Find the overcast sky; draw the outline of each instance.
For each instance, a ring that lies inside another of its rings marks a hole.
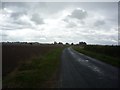
[[[66,43],[66,42],[71,43],[77,43],[81,41],[85,41],[89,44],[110,44],[108,45],[114,44],[118,44],[118,3],[116,2],[85,2],[87,3],[79,2],[52,2],[46,3],[48,2],[38,2],[40,3],[34,2],[15,2],[2,2],[0,10],[0,36],[2,36],[2,40],[0,41],[24,41],[46,43],[53,43],[54,41]]]

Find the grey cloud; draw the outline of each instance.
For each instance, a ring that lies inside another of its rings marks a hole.
[[[44,24],[44,22],[42,18],[41,18],[39,14],[35,13],[34,15],[33,13],[31,20],[36,24]]]
[[[9,17],[7,17],[7,23],[3,24],[0,25],[1,29],[4,30],[14,30],[28,28],[32,28],[32,27],[31,23],[25,20],[21,20],[21,17],[25,15],[26,16],[28,17],[27,12],[25,12],[22,6],[26,6],[22,3],[3,3],[3,12],[5,7],[6,8],[9,10],[13,10],[12,11],[11,13],[8,13]],[[20,5],[20,9],[19,7]]]
[[[29,23],[24,21],[18,20],[14,20],[13,23],[15,23],[15,24],[20,26],[21,25],[25,26],[28,25],[32,25]]]
[[[10,23],[10,22],[6,24],[0,25],[0,28],[3,30],[16,30],[21,29],[21,30],[25,28],[35,28],[33,26],[28,23],[27,23],[17,20],[15,21],[14,19],[14,21]]]
[[[4,24],[1,24],[0,27],[2,30],[14,30],[28,28],[33,28],[32,24],[28,22],[18,19],[13,18],[15,19],[12,18],[10,19],[9,19],[8,23]]]
[[[85,22],[82,20],[78,20],[72,19],[68,17],[66,17],[62,20],[65,22],[66,22],[66,28],[72,28],[76,27],[80,25],[85,25]]]
[[[27,3],[23,2],[2,2],[2,9],[7,8],[8,8],[14,11],[24,12],[28,10],[29,6],[28,7]]]
[[[97,27],[101,26],[105,24],[105,21],[103,20],[97,20],[94,24],[94,26],[98,26]]]
[[[8,8],[13,10],[16,11],[23,12],[21,11],[26,12],[30,14],[35,13],[39,13],[40,11],[43,15],[43,13],[46,14],[51,14],[56,13],[63,10],[64,8],[65,10],[66,5],[69,5],[69,3],[65,3],[53,2],[55,3],[47,2],[3,2],[2,4],[3,8]]]
[[[7,2],[3,3],[3,7],[2,8],[4,12],[4,8],[8,8],[7,9],[12,11],[13,12],[7,14],[11,17],[8,17],[7,22],[7,23],[3,25],[2,29],[5,30],[5,29],[8,30],[12,30],[16,29],[25,28],[27,26],[28,28],[28,25],[32,25],[30,23],[25,21],[26,20],[21,20],[20,18],[25,15],[26,16],[27,15],[28,16],[26,11],[25,10],[26,8],[24,3],[22,3],[12,2],[14,3],[10,2],[5,3]]]
[[[3,33],[1,36],[3,37],[7,37],[8,35]]]
[[[13,12],[15,13],[11,13],[10,17],[16,20],[17,19],[26,14],[25,12]]]
[[[36,2],[36,3],[31,2],[26,3],[26,2],[19,3],[21,2],[10,2],[12,3],[7,2],[2,4],[3,8],[8,8],[8,9],[13,11],[13,13],[11,13],[10,18],[8,17],[4,18],[7,19],[2,25],[4,25],[2,28],[3,30],[7,30],[3,32],[18,32],[16,31],[11,31],[14,30],[20,30],[24,35],[24,31],[21,30],[29,29],[32,29],[32,25],[30,23],[29,25],[29,20],[25,22],[18,19],[23,15],[27,15],[28,19],[30,17],[31,22],[32,24],[35,23],[36,25],[43,24],[44,24],[44,18],[47,19],[52,19],[50,18],[55,15],[59,18],[63,15],[60,16],[60,14],[57,16],[57,13],[60,13],[64,10],[65,10],[69,13],[69,10],[73,10],[73,12],[65,18],[68,18],[63,20],[67,26],[63,25],[64,26],[59,28],[62,28],[56,33],[61,33],[59,32],[63,30],[63,33],[66,33],[66,35],[63,35],[59,36],[49,30],[49,24],[48,24],[48,28],[44,28],[47,30],[44,32],[44,34],[41,38],[38,34],[38,37],[36,36],[37,32],[33,34],[34,33],[30,32],[34,35],[32,37],[30,36],[30,42],[31,41],[46,42],[52,42],[55,40],[61,41],[59,40],[61,40],[65,42],[73,42],[75,43],[81,41],[79,40],[86,41],[88,42],[86,43],[91,43],[96,44],[94,43],[106,44],[110,44],[115,43],[111,40],[113,39],[117,36],[116,35],[112,35],[112,36],[109,35],[106,37],[106,35],[95,35],[91,34],[98,30],[98,34],[100,34],[99,31],[99,30],[103,30],[103,32],[106,30],[110,30],[110,28],[113,26],[111,25],[116,25],[117,19],[117,3],[80,3],[76,2],[68,3],[63,2],[61,3],[50,2],[45,3],[41,2],[40,3]],[[9,36],[5,36],[4,41],[8,40],[12,41],[11,40],[17,41],[15,40],[29,40],[29,39],[26,39],[27,37],[23,35],[24,36],[15,35],[15,39],[11,34],[11,36],[7,35]],[[98,21],[93,17],[89,17],[89,16],[91,12],[93,14],[97,13],[108,18],[102,21],[97,19]],[[95,28],[92,33],[87,31],[90,29],[93,29]],[[74,9],[77,8],[82,8],[86,10],[87,11],[85,11],[78,9]],[[88,21],[90,20],[88,19],[90,18],[94,21],[92,22]],[[55,32],[54,25],[52,31]],[[39,29],[37,26],[34,30]],[[91,24],[87,23],[89,24],[85,23],[88,22],[92,23]],[[61,27],[63,23],[60,23]],[[47,33],[51,34],[49,35],[45,34]],[[102,39],[106,38],[108,38],[105,40]],[[52,18],[53,21],[55,19],[53,18]],[[69,38],[69,34],[71,35]],[[109,41],[108,39],[109,37],[110,39]],[[47,25],[47,24],[45,25],[46,27]],[[56,26],[59,27],[59,26],[60,25]],[[110,22],[112,23],[107,23]],[[109,29],[105,29],[108,28],[109,28]],[[78,32],[79,30],[79,34]],[[67,35],[68,33],[68,37]],[[44,39],[43,37],[44,35]]]
[[[82,37],[80,38],[84,40],[82,41],[87,41],[87,43],[88,43],[91,44],[89,43],[94,44],[103,44],[107,45],[114,44],[118,44],[116,43],[117,41],[116,36],[110,35],[112,36],[107,35],[97,34],[96,33],[92,34],[86,32],[86,34],[82,34],[79,36],[78,34],[78,37]]]
[[[17,27],[13,26],[8,27],[10,26],[3,27],[2,25],[1,29],[4,30],[13,30],[24,29],[26,27],[24,26],[15,26]]]
[[[68,28],[72,28],[78,26],[73,22],[69,22],[66,27]]]
[[[28,11],[28,8],[27,8],[25,3],[22,3],[18,2],[20,3],[16,2],[2,2],[2,10],[4,11],[6,9],[11,10],[9,11],[13,11],[12,12],[10,16],[13,18],[13,17],[17,18],[15,17],[20,16],[27,13],[26,10]]]
[[[2,2],[0,2],[0,9],[2,9]]]
[[[75,9],[72,13],[71,15],[68,15],[69,17],[76,18],[81,20],[86,18],[87,16],[87,12],[81,9]]]
[[[118,26],[120,27],[120,2],[118,2]],[[120,32],[120,28],[119,29]]]

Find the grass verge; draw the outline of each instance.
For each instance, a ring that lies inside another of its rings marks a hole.
[[[54,50],[48,52],[47,54],[43,56],[37,57],[28,61],[24,63],[14,71],[12,73],[5,77],[5,79],[3,81],[3,88],[41,88],[39,87],[45,88],[43,87],[45,82],[52,77],[53,73],[55,72],[58,67],[60,63],[60,56],[62,50],[64,50],[60,47],[57,47],[59,48],[55,48]]]
[[[79,52],[89,56],[96,59],[100,60],[104,62],[112,65],[113,66],[120,67],[120,62],[119,58],[113,57],[100,53],[99,54],[99,50],[98,53],[86,50],[83,48],[77,47],[73,47],[75,50]]]

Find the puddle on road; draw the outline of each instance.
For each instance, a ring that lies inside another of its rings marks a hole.
[[[87,62],[88,62],[88,60],[84,60]]]
[[[90,61],[88,60],[84,60],[79,58],[78,61],[83,63],[87,63],[86,64]]]
[[[93,65],[87,67],[91,68],[93,71],[100,73],[101,75],[103,72],[97,67]]]
[[[79,62],[85,66],[89,67],[92,71],[98,72],[99,74],[103,75],[105,74],[101,71],[103,70],[99,70],[101,69],[91,63],[90,64],[89,60],[78,59]]]

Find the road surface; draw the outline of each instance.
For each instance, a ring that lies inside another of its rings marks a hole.
[[[77,52],[78,51],[76,51],[69,47],[69,48],[64,49],[62,55],[61,60],[62,58],[61,65],[61,72],[60,77],[59,88],[117,88],[118,86],[118,69],[102,62],[98,60],[92,58]]]

